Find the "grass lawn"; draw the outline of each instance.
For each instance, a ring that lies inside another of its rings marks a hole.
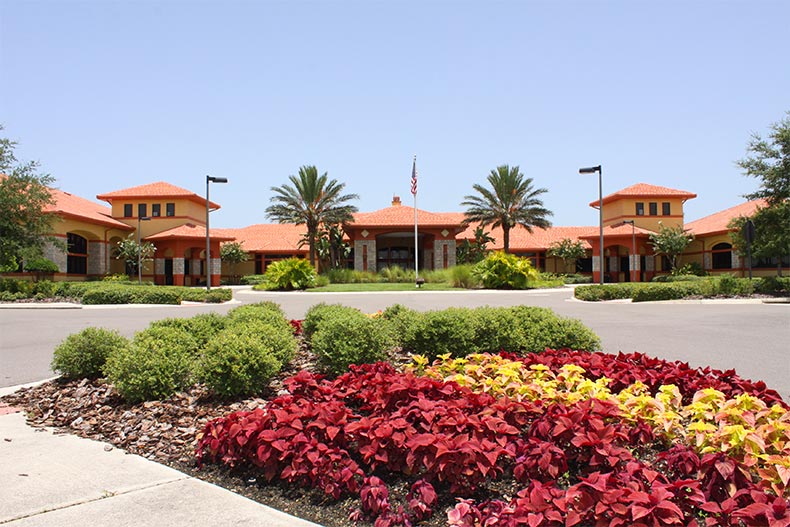
[[[407,291],[424,290],[428,291],[455,290],[461,291],[466,289],[453,287],[446,283],[426,283],[419,288],[416,287],[414,283],[350,283],[346,284],[331,284],[327,286],[312,288],[307,291],[313,292],[368,292],[391,291]]]

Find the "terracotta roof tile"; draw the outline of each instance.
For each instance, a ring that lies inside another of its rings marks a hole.
[[[242,245],[246,251],[280,253],[284,252],[294,254],[307,254],[308,250],[307,246],[299,247],[298,244],[306,232],[306,227],[302,225],[286,224],[258,224],[238,229],[217,229],[216,231],[225,236],[231,236]]]
[[[552,244],[567,238],[575,240],[592,233],[598,233],[598,227],[582,227],[570,226],[566,227],[534,228],[532,234],[523,227],[518,226],[510,230],[510,251],[539,251],[548,249]],[[496,240],[488,245],[488,249],[499,250],[504,248],[502,229],[497,227],[488,233]],[[477,225],[470,225],[464,232],[458,235],[457,239],[474,239],[474,231]],[[592,248],[586,240],[581,240],[587,249]]]
[[[155,234],[145,237],[145,240],[152,241],[170,239],[200,239],[205,240],[206,236],[206,230],[204,225],[199,225],[189,223]],[[233,236],[228,235],[223,232],[218,232],[227,230],[215,229],[211,231],[211,239],[222,241],[230,241],[234,239]]]
[[[740,204],[707,216],[686,224],[686,229],[696,235],[702,235],[726,232],[730,230],[727,226],[730,221],[734,218],[742,216],[747,217],[753,215],[758,208],[768,205],[764,200],[755,200]]]
[[[55,200],[55,203],[46,207],[44,211],[64,216],[79,219],[87,222],[100,224],[126,230],[133,230],[133,228],[111,217],[111,208],[71,194],[58,189],[50,189],[51,193]]]
[[[166,182],[156,182],[148,184],[132,187],[98,195],[96,197],[99,199],[112,203],[113,199],[126,199],[177,198],[188,199],[205,205],[205,198],[193,192]],[[212,209],[218,209],[219,205],[213,202],[209,202]]]
[[[603,197],[603,203],[606,204],[621,198],[634,197],[656,198],[665,197],[679,197],[685,200],[697,197],[694,193],[676,189],[644,183],[635,184]],[[588,205],[594,208],[598,208],[598,199]]]
[[[354,221],[353,225],[356,227],[377,227],[384,226],[401,227],[414,225],[414,208],[404,205],[397,205],[371,212],[354,214]],[[440,226],[461,228],[460,227],[464,217],[462,213],[435,213],[417,209],[418,223],[420,225],[436,227]]]

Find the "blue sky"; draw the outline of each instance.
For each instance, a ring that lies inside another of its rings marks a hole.
[[[597,225],[597,212],[587,204],[597,198],[597,177],[578,175],[578,167],[603,164],[604,195],[640,181],[698,193],[685,207],[688,221],[739,203],[758,183],[743,176],[733,162],[744,156],[751,131],[763,133],[790,110],[790,65],[787,60],[790,1],[587,1],[583,2],[317,1],[259,2],[0,0],[0,118],[5,136],[18,141],[17,157],[39,161],[61,189],[86,197],[161,179],[203,194],[206,174],[229,178],[230,184],[212,186],[211,198],[223,207],[212,215],[212,227],[237,227],[263,222],[273,187],[281,184],[302,165],[313,164],[361,196],[357,207],[365,212],[388,206],[395,193],[410,205],[409,182],[413,154],[417,156],[420,209],[458,212],[463,197],[498,164],[518,165],[541,188],[556,225]]]

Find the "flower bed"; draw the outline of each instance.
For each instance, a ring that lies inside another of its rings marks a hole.
[[[386,363],[360,366],[332,381],[304,371],[284,382],[287,392],[270,401],[263,409],[234,413],[206,424],[196,447],[199,461],[222,464],[247,471],[255,469],[268,481],[278,480],[321,489],[331,500],[346,495],[360,496],[359,506],[351,517],[375,521],[376,526],[413,525],[438,513],[438,505],[459,498],[447,512],[448,525],[612,526],[713,525],[790,526],[790,411],[779,395],[762,384],[742,379],[732,371],[698,369],[637,354],[610,355],[562,350],[524,356],[480,354],[453,360],[444,356],[432,365],[418,357],[407,372],[399,372]]]

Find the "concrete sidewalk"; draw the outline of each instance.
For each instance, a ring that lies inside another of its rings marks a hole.
[[[275,527],[319,527],[177,471],[138,456],[128,454],[110,445],[65,434],[54,434],[51,430],[35,429],[26,424],[23,413],[8,407],[0,407],[0,524],[12,527],[74,526],[151,527],[191,527],[203,525],[241,525]]]

